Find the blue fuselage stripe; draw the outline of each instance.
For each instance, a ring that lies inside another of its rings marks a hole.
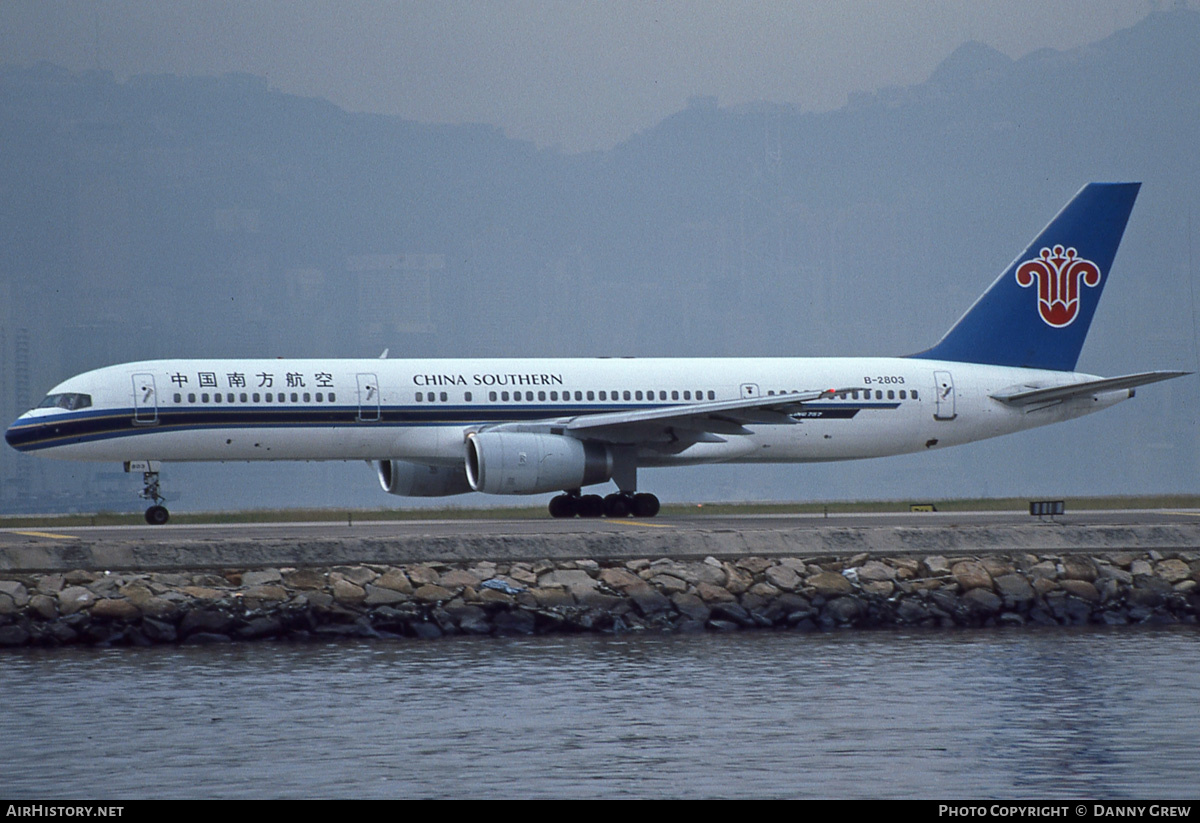
[[[620,405],[537,405],[524,406],[470,405],[444,405],[384,407],[377,410],[373,407],[362,411],[356,406],[306,407],[198,407],[146,409],[135,409],[95,410],[48,415],[15,424],[6,431],[6,441],[17,450],[30,451],[98,440],[133,436],[144,433],[237,428],[325,428],[355,426],[409,427],[471,425],[542,420],[591,414],[665,408],[666,404]],[[900,403],[833,403],[809,404],[795,416],[799,419],[851,419],[862,409],[896,409]]]

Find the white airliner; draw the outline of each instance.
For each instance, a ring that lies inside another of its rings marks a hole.
[[[7,430],[6,441],[20,451],[65,459],[124,462],[127,470],[143,470],[147,522],[160,525],[169,519],[159,489],[159,464],[172,461],[365,460],[372,462],[386,492],[428,498],[474,491],[507,495],[561,492],[548,505],[553,517],[654,516],[660,508],[656,496],[637,492],[637,468],[732,462],[810,462],[868,458],[943,448],[1079,417],[1133,396],[1133,387],[1188,373],[1160,370],[1105,379],[1073,371],[1140,185],[1096,182],[1083,188],[932,349],[911,356],[874,358],[462,359],[156,360],[105,367],[66,380]],[[618,491],[603,497],[580,490],[612,480]]]

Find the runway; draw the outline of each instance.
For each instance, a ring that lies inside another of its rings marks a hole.
[[[1041,525],[1046,527],[1200,525],[1200,509],[1181,510],[1082,510],[1055,517],[1032,517],[1026,512],[944,512],[823,514],[770,514],[674,515],[645,519],[554,519],[547,517],[515,518],[387,520],[363,520],[280,523],[194,524],[98,526],[56,526],[50,517],[44,525],[0,529],[0,546],[16,546],[72,540],[90,543],[127,542],[166,546],[182,542],[238,540],[344,540],[431,537],[449,538],[458,537],[582,535],[610,533],[768,531],[785,532],[833,527],[848,529],[999,527]]]

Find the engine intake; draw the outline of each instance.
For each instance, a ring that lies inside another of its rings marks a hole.
[[[423,465],[400,460],[383,460],[375,464],[381,487],[390,494],[413,497],[434,497],[455,495],[470,492],[472,488],[467,479],[463,466]]]
[[[530,433],[484,432],[469,435],[467,442],[466,476],[472,490],[493,494],[533,494],[574,489],[610,480],[613,470],[613,458],[610,450],[602,444],[584,442],[567,436]]]

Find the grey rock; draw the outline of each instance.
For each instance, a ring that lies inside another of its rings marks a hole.
[[[248,588],[267,584],[278,583],[282,581],[283,577],[278,569],[266,569],[262,570],[246,572],[242,575],[242,586]]]
[[[85,608],[96,600],[95,594],[85,587],[71,585],[57,593],[59,613],[65,615],[73,614]]]
[[[297,570],[281,575],[284,583],[291,589],[323,589],[326,584],[326,573],[316,569],[297,569]]]
[[[384,587],[371,584],[366,584],[364,604],[368,606],[389,605],[406,602],[410,599],[409,595],[392,587]]]
[[[350,580],[343,578],[334,580],[331,574],[333,599],[337,602],[344,604],[353,604],[362,603],[366,597],[366,592],[364,588]]]
[[[230,631],[235,622],[231,616],[219,610],[213,609],[198,609],[185,613],[179,624],[179,633],[187,637],[197,633],[223,635]]]
[[[711,610],[698,596],[688,593],[677,593],[671,597],[671,601],[679,612],[691,620],[703,623],[708,620],[711,614]]]
[[[989,589],[981,588],[972,588],[962,595],[961,602],[972,615],[992,615],[999,612],[1003,604],[1001,598]]]
[[[633,588],[626,594],[633,602],[638,611],[642,614],[647,616],[670,609],[671,601],[664,595],[647,586],[640,588]]]
[[[844,576],[835,572],[823,571],[808,578],[805,582],[807,586],[812,588],[819,596],[828,597],[851,593],[854,589],[853,584]]]
[[[991,590],[993,586],[992,578],[982,563],[972,560],[958,562],[952,567],[951,572],[955,580],[963,591],[967,591],[978,588]]]
[[[29,641],[30,637],[29,631],[20,625],[12,624],[0,626],[0,646],[19,646],[24,645]]]
[[[12,580],[0,580],[0,595],[6,595],[10,598],[13,605],[18,608],[26,606],[29,602],[30,596],[26,587],[20,582]]]
[[[122,598],[107,598],[97,600],[90,609],[91,616],[95,619],[101,620],[129,622],[138,619],[141,615],[140,610],[129,600]]]
[[[772,566],[765,571],[764,576],[769,583],[779,589],[787,591],[794,591],[801,587],[803,581],[799,573],[793,567],[780,564]]]
[[[998,576],[994,580],[995,591],[1010,605],[1020,606],[1036,598],[1036,594],[1033,588],[1024,576],[1013,573]]]
[[[576,597],[597,591],[598,581],[590,576],[586,570],[554,570],[539,576],[537,582],[540,587],[560,587],[568,589]]]

